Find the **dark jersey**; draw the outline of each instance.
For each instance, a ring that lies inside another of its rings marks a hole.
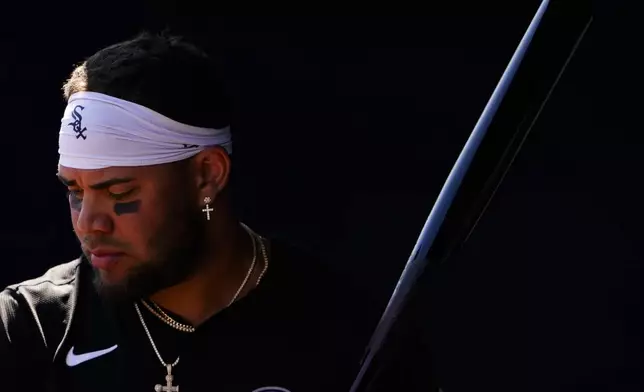
[[[179,386],[179,391],[256,392],[288,392],[347,391],[355,377],[366,345],[379,315],[367,309],[373,309],[344,279],[329,268],[291,247],[275,242],[272,247],[271,263],[262,283],[246,296],[200,325],[193,334],[172,329],[141,306],[141,313],[164,361],[172,364],[179,356],[179,362],[173,369],[173,386]],[[0,294],[0,376],[6,390],[33,391],[137,391],[154,391],[157,384],[166,387],[166,369],[158,359],[132,303],[105,304],[97,294],[91,281],[91,268],[85,259],[80,259],[55,267],[39,278],[11,286]]]

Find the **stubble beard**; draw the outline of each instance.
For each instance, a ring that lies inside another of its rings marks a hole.
[[[94,285],[101,296],[110,301],[135,301],[142,298],[146,298],[163,289],[177,285],[197,272],[203,259],[200,257],[203,253],[205,242],[204,234],[205,230],[205,223],[203,217],[184,208],[167,215],[167,219],[162,223],[156,233],[151,236],[147,248],[153,256],[146,261],[138,261],[136,265],[130,268],[124,278],[117,283],[106,283],[100,274],[99,270],[94,269]]]

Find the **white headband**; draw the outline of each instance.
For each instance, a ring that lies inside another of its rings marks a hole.
[[[93,92],[78,92],[70,97],[62,119],[59,137],[59,164],[66,167],[81,169],[98,169],[113,166],[144,166],[174,162],[189,158],[209,146],[221,146],[232,154],[232,141],[229,127],[221,129],[201,128],[180,123],[143,106],[107,95]]]

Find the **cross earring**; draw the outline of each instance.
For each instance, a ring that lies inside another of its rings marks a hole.
[[[206,203],[206,208],[202,209],[202,211],[206,213],[206,216],[207,220],[210,220],[210,212],[214,211],[214,209],[210,208],[209,204],[213,201],[212,200],[210,197],[205,197],[204,200],[205,205]]]

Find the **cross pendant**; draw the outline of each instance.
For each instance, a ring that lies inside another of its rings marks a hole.
[[[206,208],[201,210],[206,213],[207,219],[208,220],[210,220],[210,212],[214,211],[214,209],[210,208],[208,204],[206,204]]]
[[[168,373],[165,378],[166,382],[166,383],[165,387],[160,384],[155,385],[155,391],[158,392],[179,392],[179,385],[173,386],[173,382],[172,367],[171,363],[166,365],[167,373]]]

